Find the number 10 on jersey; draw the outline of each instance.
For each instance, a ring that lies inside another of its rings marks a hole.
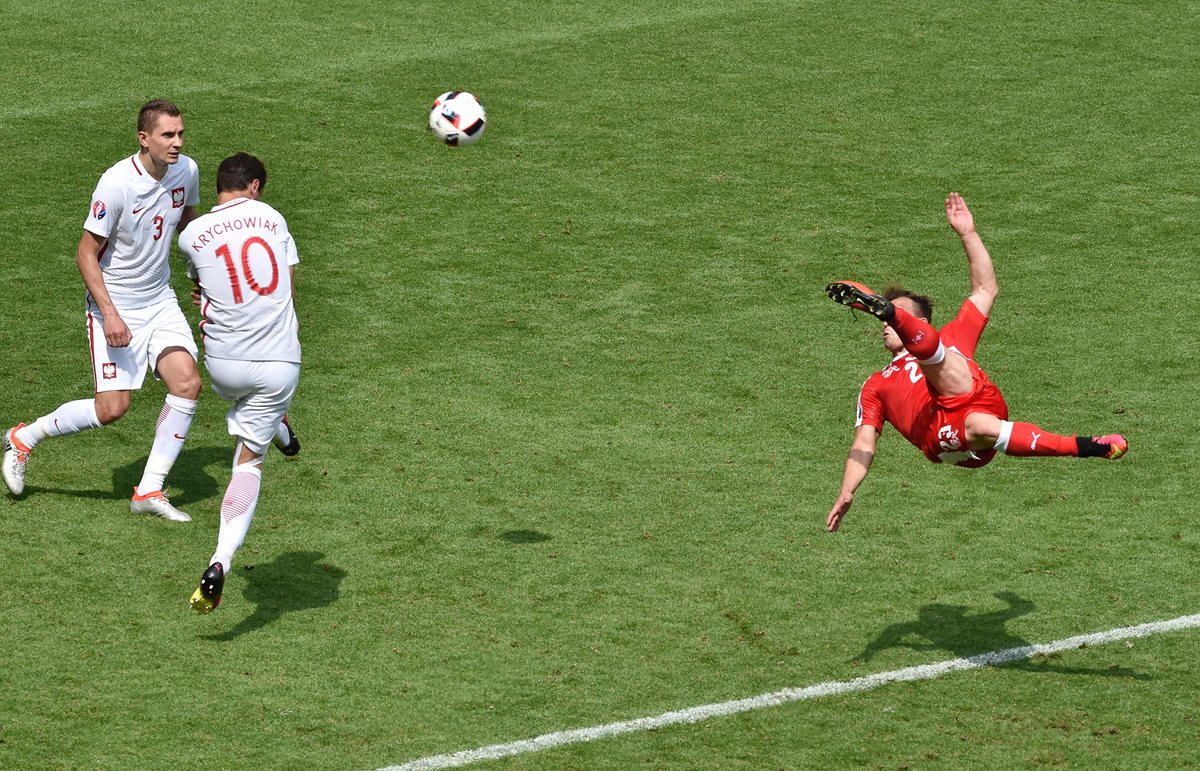
[[[241,248],[240,263],[246,285],[258,295],[267,296],[273,294],[279,283],[279,267],[274,253],[269,244],[262,238],[255,236],[244,241]],[[243,303],[243,295],[237,267],[228,244],[223,244],[215,250],[216,254],[224,260],[227,269],[235,304]],[[252,250],[255,246],[261,247],[269,261],[271,272],[271,279],[268,285],[264,287],[257,280],[250,262]]]

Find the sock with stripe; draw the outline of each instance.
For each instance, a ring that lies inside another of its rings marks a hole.
[[[1002,421],[1000,435],[994,447],[1008,455],[1021,457],[1044,456],[1080,456],[1080,446],[1077,437],[1059,435],[1048,431],[1030,423]]]
[[[179,456],[193,419],[197,403],[196,401],[168,394],[156,425],[155,439],[140,482],[137,486],[138,491],[142,493],[158,491],[162,489],[165,479]]]
[[[261,473],[260,460],[236,466],[232,477],[225,493],[220,510],[221,518],[217,547],[209,564],[220,561],[226,574],[229,574],[233,557],[244,541],[255,512],[261,486]]]

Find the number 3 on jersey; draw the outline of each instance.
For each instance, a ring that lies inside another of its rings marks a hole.
[[[268,243],[260,237],[255,236],[247,239],[242,245],[240,259],[241,272],[248,287],[257,294],[264,296],[272,294],[279,285],[279,269],[275,254]],[[216,254],[224,260],[230,281],[234,301],[237,305],[244,301],[238,271],[228,244],[223,244],[215,250]],[[258,282],[251,264],[252,248],[257,246],[264,250],[270,266],[271,279],[268,285],[264,287]]]

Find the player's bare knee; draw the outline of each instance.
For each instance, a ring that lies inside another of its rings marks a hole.
[[[985,413],[972,413],[966,417],[964,421],[965,437],[968,443],[973,449],[986,448],[991,448],[999,438],[1003,423],[997,416]]]
[[[168,348],[158,360],[157,373],[167,387],[168,393],[181,398],[192,400],[198,399],[202,389],[202,382],[195,360],[188,351],[182,348]]]
[[[127,413],[130,406],[130,400],[127,393],[122,395],[115,393],[111,394],[98,394],[95,403],[96,416],[101,425],[109,425],[117,421]]]
[[[108,411],[97,409],[97,418],[102,426],[106,426],[116,422],[126,414],[127,409],[119,409]]]
[[[202,390],[202,382],[198,373],[192,373],[191,375],[180,378],[176,378],[174,383],[168,385],[168,392],[172,395],[191,400],[197,400]]]

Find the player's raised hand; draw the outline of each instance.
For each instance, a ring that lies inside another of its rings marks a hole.
[[[853,502],[853,495],[849,493],[842,493],[839,496],[827,518],[827,528],[829,532],[834,532],[839,528],[841,520],[849,510]]]
[[[960,194],[956,192],[951,192],[945,202],[947,221],[959,236],[963,236],[973,232],[975,228],[972,215]]]

